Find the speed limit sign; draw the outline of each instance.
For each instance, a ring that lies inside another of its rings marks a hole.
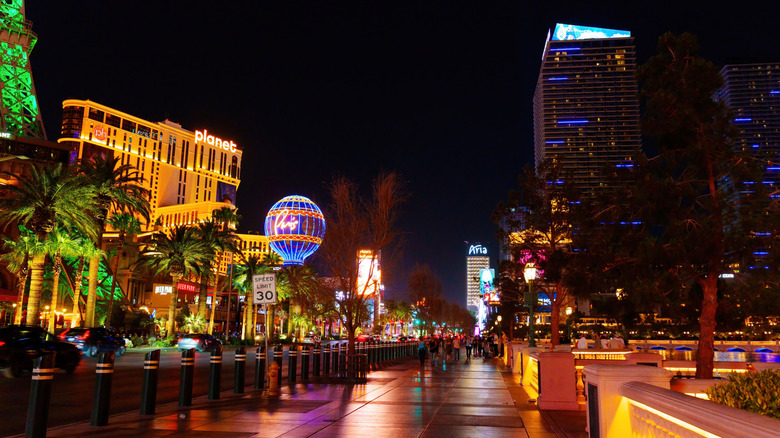
[[[271,304],[277,302],[276,283],[276,273],[272,273],[268,274],[252,275],[253,293],[253,304]]]

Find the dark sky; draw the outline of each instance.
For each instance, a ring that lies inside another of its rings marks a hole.
[[[521,168],[532,161],[532,97],[547,32],[558,22],[630,30],[635,38],[640,64],[654,52],[658,37],[665,31],[697,33],[704,56],[719,65],[732,56],[776,56],[776,13],[757,8],[772,2],[730,2],[725,10],[716,2],[671,1],[637,2],[484,2],[174,1],[27,1],[27,16],[39,38],[31,57],[36,87],[49,139],[58,138],[63,99],[88,99],[153,122],[169,119],[190,130],[205,128],[220,137],[233,139],[245,149],[237,204],[243,217],[239,231],[260,230],[266,213],[273,203],[289,194],[307,195],[322,206],[327,200],[325,185],[335,175],[346,175],[366,188],[381,170],[400,172],[408,181],[411,197],[398,228],[407,233],[404,258],[384,275],[389,277],[390,296],[404,296],[407,275],[415,263],[428,264],[442,279],[447,298],[465,305],[465,241],[487,243],[495,256],[497,246],[491,212],[515,184]]]

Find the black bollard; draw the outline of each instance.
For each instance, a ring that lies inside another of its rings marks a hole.
[[[155,414],[155,410],[157,391],[159,368],[160,350],[154,350],[146,354],[144,362],[144,375],[140,413],[143,415],[151,415]]]
[[[25,434],[26,437],[46,437],[48,416],[51,395],[51,385],[53,377],[55,360],[55,353],[45,352],[42,356],[36,359],[33,373],[27,414]]]
[[[375,365],[376,361],[376,342],[374,341],[370,341],[369,343],[368,350],[369,360],[369,364],[372,368],[376,369]]]
[[[192,406],[192,396],[194,372],[194,349],[186,349],[182,353],[180,379],[179,406]]]
[[[312,363],[312,377],[316,378],[320,376],[321,354],[321,345],[316,343],[313,350]]]
[[[237,394],[244,394],[245,378],[246,349],[244,346],[240,346],[235,353],[235,364],[234,385],[233,392]]]
[[[334,344],[331,344],[331,370],[333,374],[337,374],[338,372],[338,356],[339,344],[338,342]]]
[[[257,347],[256,354],[255,376],[254,389],[261,389],[265,388],[265,379],[266,359],[266,355],[265,346]]]
[[[303,345],[301,353],[301,380],[305,381],[309,380],[309,368],[310,350],[309,345]]]
[[[340,345],[339,350],[340,359],[339,366],[340,364],[339,371],[339,376],[346,379],[347,346],[347,342],[345,342]]]
[[[282,375],[283,350],[283,345],[278,345],[274,347],[274,361],[278,364],[277,385],[279,387],[281,387]],[[269,384],[270,386],[270,381]]]
[[[100,353],[96,369],[96,377],[95,392],[91,420],[91,426],[104,426],[108,424],[110,398],[115,352],[103,352]]]
[[[223,352],[222,346],[216,346],[211,353],[210,360],[210,371],[209,382],[208,399],[212,400],[216,400],[220,398],[221,384],[221,375]]]
[[[296,383],[297,367],[297,358],[298,350],[296,345],[290,345],[288,355],[288,383]]]
[[[330,373],[330,359],[331,355],[330,351],[331,347],[330,348],[330,343],[323,345],[323,370],[322,374],[324,377],[328,377]]]

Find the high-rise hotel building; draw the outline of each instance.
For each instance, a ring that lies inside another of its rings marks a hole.
[[[564,171],[573,175],[575,183],[586,196],[607,184],[607,176],[602,172],[609,167],[631,167],[634,153],[641,145],[637,94],[635,45],[630,33],[626,31],[562,24],[557,24],[552,34],[548,33],[534,97],[534,136],[535,158],[537,165],[547,158],[560,164]]]
[[[480,274],[483,269],[489,269],[490,265],[490,261],[487,248],[479,244],[469,245],[466,261],[466,267],[467,277],[466,281],[467,305],[467,310],[473,311],[477,311],[479,307],[480,295]]]
[[[762,181],[747,182],[767,185],[771,193],[780,188],[780,130],[780,61],[747,61],[745,62],[732,62],[722,67],[721,72],[724,82],[716,97],[725,103],[734,112],[734,123],[739,133],[736,139],[736,146],[744,151],[748,151],[765,162],[765,173]]]
[[[235,206],[237,189],[240,183],[243,148],[224,133],[211,131],[205,127],[191,131],[172,121],[151,122],[89,100],[65,100],[63,104],[62,128],[58,142],[71,147],[71,160],[88,158],[101,153],[107,158],[118,157],[122,164],[130,164],[136,168],[143,179],[143,186],[150,191],[151,222],[144,227],[146,231],[178,225],[190,225],[211,218],[213,211],[226,205]],[[242,249],[250,254],[261,254],[269,251],[266,237],[261,235],[240,235]],[[230,261],[228,257],[220,257],[219,270],[225,272]]]

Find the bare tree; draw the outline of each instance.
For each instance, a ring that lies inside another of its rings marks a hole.
[[[382,250],[388,250],[399,241],[399,232],[394,228],[400,214],[400,207],[407,197],[405,185],[396,173],[382,173],[373,181],[371,198],[366,199],[361,196],[357,184],[344,177],[337,177],[330,185],[331,202],[325,210],[327,228],[326,235],[319,253],[333,277],[339,293],[337,297],[342,323],[348,334],[349,346],[349,354],[355,354],[355,331],[368,319],[367,300],[371,298],[374,286],[372,283],[358,284],[358,251],[363,250],[371,250],[372,260],[364,260],[363,263],[371,262],[368,278],[372,278],[376,259]]]

